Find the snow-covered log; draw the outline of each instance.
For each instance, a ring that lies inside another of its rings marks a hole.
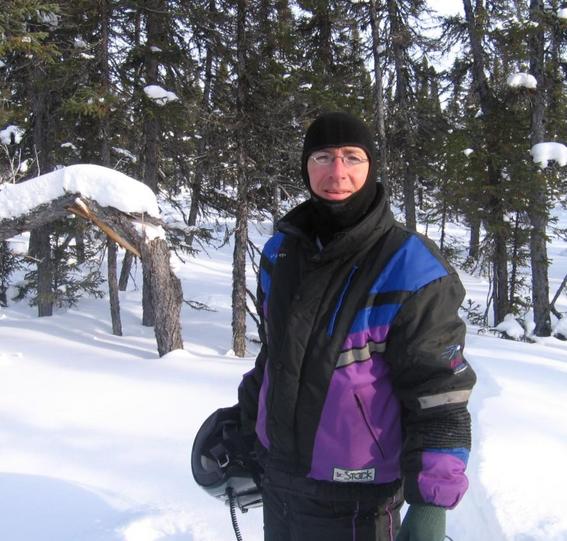
[[[66,171],[57,171],[17,185],[4,185],[0,191],[0,241],[8,239],[26,231],[40,228],[56,220],[72,214],[90,221],[106,233],[108,237],[133,254],[141,258],[145,270],[150,276],[153,307],[156,315],[154,328],[160,357],[173,350],[183,348],[179,318],[183,297],[180,282],[171,269],[169,252],[154,196],[148,200],[148,187],[115,171],[95,166],[72,166]],[[139,201],[137,207],[133,201]]]

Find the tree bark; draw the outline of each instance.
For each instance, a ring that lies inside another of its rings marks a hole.
[[[110,310],[113,335],[122,336],[122,327],[120,313],[120,308],[118,288],[117,277],[117,248],[115,242],[110,239],[107,239],[107,248],[108,278],[109,292]]]
[[[156,195],[158,191],[160,136],[161,128],[157,108],[154,104],[150,104],[149,100],[145,100],[143,127],[144,137],[143,162],[143,181]],[[147,2],[146,15],[146,22],[147,38],[145,58],[145,85],[159,84],[159,63],[155,52],[150,48],[154,46],[165,50],[164,37],[165,26],[164,15],[165,11],[164,0],[151,0]],[[151,278],[148,270],[142,261],[143,267],[143,326],[153,326],[155,321],[155,313],[152,304]]]
[[[533,165],[533,184],[535,188],[528,211],[531,228],[530,243],[530,255],[532,274],[532,294],[535,325],[534,334],[538,336],[551,336],[551,320],[549,296],[548,265],[546,232],[548,221],[548,206],[547,185],[544,174]],[[535,24],[530,30],[529,48],[530,52],[530,72],[535,78],[537,82],[537,88],[532,98],[530,143],[532,147],[536,144],[544,141],[545,135],[544,118],[545,106],[544,55],[545,39],[543,27],[544,7],[543,0],[530,0],[530,21]]]
[[[378,14],[376,6],[376,0],[369,0],[369,7],[370,21],[372,41],[373,67],[375,83],[374,86],[374,121],[375,129],[378,135],[378,141],[380,160],[380,171],[381,181],[388,192],[388,157],[386,139],[384,98],[382,78],[383,76],[381,64],[381,51],[382,45],[380,40]]]
[[[51,168],[49,156],[49,114],[50,96],[46,86],[46,82],[42,77],[43,70],[33,69],[30,75],[31,106],[32,110],[32,141],[37,161],[36,166],[38,175],[49,172]],[[54,298],[53,287],[53,266],[50,239],[51,227],[47,226],[39,230],[32,230],[30,238],[31,255],[39,260],[37,265],[38,283],[37,289],[38,303],[38,316],[43,317],[52,315]]]
[[[187,225],[191,227],[196,225],[201,203],[201,198],[202,188],[205,176],[205,168],[203,160],[206,155],[209,139],[207,123],[211,108],[211,93],[213,77],[214,41],[212,36],[206,43],[206,53],[203,86],[202,111],[199,128],[201,132],[201,138],[198,145],[198,154],[200,158],[196,164],[194,178],[191,188],[191,203],[187,223]],[[216,4],[216,0],[209,0],[208,12],[212,19],[217,13]],[[188,246],[192,248],[194,234],[191,234],[188,239]]]
[[[51,248],[51,236],[49,227],[42,227],[44,228],[34,230],[30,236],[29,255],[37,260],[37,295],[38,317],[52,316],[53,312],[53,301],[54,297],[53,290],[53,266]]]
[[[126,291],[130,274],[134,256],[130,251],[126,251],[122,263],[121,269],[118,286],[119,291]]]
[[[387,0],[387,8],[391,26],[392,44],[396,77],[396,93],[399,122],[401,145],[404,150],[400,160],[402,164],[402,181],[405,223],[408,228],[415,230],[416,226],[415,183],[416,177],[412,154],[415,146],[410,117],[410,104],[408,92],[410,87],[410,83],[407,64],[405,39],[397,3],[393,0]]]
[[[479,256],[480,246],[480,229],[481,221],[478,217],[474,216],[469,218],[469,222],[470,232],[469,243],[468,256],[473,259],[477,260]]]
[[[493,262],[493,298],[494,324],[501,322],[510,309],[508,285],[507,227],[504,218],[503,202],[500,193],[501,179],[501,172],[496,160],[499,154],[500,140],[497,132],[499,123],[496,117],[497,103],[488,83],[485,72],[484,54],[480,32],[470,0],[463,0],[466,21],[473,60],[472,68],[474,86],[479,99],[482,111],[483,129],[483,135],[485,146],[490,152],[487,157],[487,169],[488,211],[487,228],[493,240],[494,251]]]
[[[142,256],[142,270],[143,278],[142,301],[143,312],[142,319],[142,326],[152,327],[155,325],[156,319],[155,308],[153,303],[154,295],[152,288],[151,266],[147,265],[147,263]]]
[[[171,270],[169,249],[164,239],[155,239],[151,241],[144,242],[140,245],[144,267],[147,271],[151,287],[153,306],[155,310],[155,333],[159,355],[162,356],[176,349],[183,349],[183,343],[181,334],[180,317],[181,306],[183,301],[183,295],[180,281]]]
[[[232,322],[233,340],[233,349],[236,356],[243,357],[246,353],[246,258],[248,235],[248,183],[246,171],[247,158],[245,140],[245,126],[246,112],[245,103],[248,87],[246,79],[246,57],[245,53],[246,43],[246,18],[247,0],[238,0],[237,14],[237,107],[239,122],[237,129],[237,141],[238,147],[237,162],[238,179],[236,213],[236,221],[233,262]]]

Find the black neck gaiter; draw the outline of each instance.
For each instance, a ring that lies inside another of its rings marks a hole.
[[[370,178],[370,174],[362,188],[343,201],[329,201],[319,198],[312,193],[311,200],[314,214],[313,227],[317,236],[324,245],[331,241],[336,234],[352,227],[358,223],[365,217],[373,202],[376,196],[376,184],[375,179]]]

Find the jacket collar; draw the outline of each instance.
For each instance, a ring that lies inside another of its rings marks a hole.
[[[394,225],[394,219],[388,203],[383,184],[378,184],[376,197],[365,217],[354,226],[336,234],[332,240],[326,244],[318,255],[321,261],[338,258],[344,258],[356,253],[363,252],[385,234]],[[278,222],[277,229],[283,233],[298,237],[304,242],[310,245],[315,251],[315,231],[312,224],[314,217],[310,199],[294,208]]]

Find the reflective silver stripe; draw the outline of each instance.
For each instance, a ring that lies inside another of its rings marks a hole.
[[[435,395],[420,397],[418,399],[422,409],[426,409],[442,405],[456,403],[462,403],[467,402],[471,393],[471,390],[460,390],[458,391],[452,391]]]
[[[385,342],[378,343],[370,341],[363,348],[357,349],[351,349],[340,354],[336,366],[336,368],[347,366],[355,362],[367,361],[371,356],[371,353],[376,352],[381,353],[386,350],[386,346]]]

